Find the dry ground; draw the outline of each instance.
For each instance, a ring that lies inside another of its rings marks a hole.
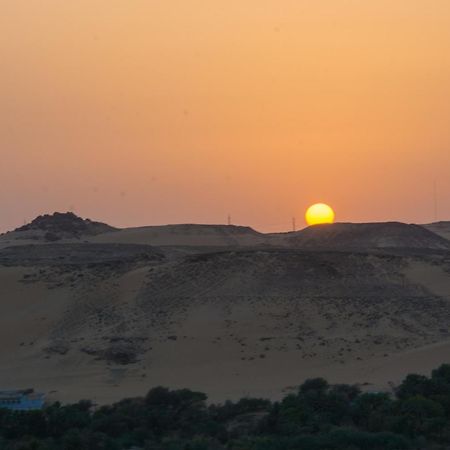
[[[227,248],[220,251],[203,248],[156,249],[139,246],[96,245],[66,243],[0,251],[0,274],[1,300],[0,387],[5,388],[33,387],[47,393],[52,398],[67,401],[90,398],[102,403],[145,393],[151,386],[189,387],[207,392],[212,400],[221,401],[248,395],[277,398],[311,376],[324,376],[332,382],[360,383],[371,390],[390,389],[411,371],[426,373],[441,363],[449,362],[450,334],[450,255],[447,251],[396,252],[384,251],[310,251],[264,247],[256,248]]]

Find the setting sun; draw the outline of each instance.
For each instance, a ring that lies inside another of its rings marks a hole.
[[[332,208],[326,204],[322,203],[318,203],[309,207],[305,215],[306,221],[308,225],[315,225],[320,224],[333,223],[335,218],[335,214]]]

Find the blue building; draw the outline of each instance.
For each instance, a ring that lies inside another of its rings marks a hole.
[[[43,408],[45,400],[45,394],[35,393],[33,389],[28,389],[26,390],[20,390],[0,391],[0,408],[5,408],[13,410],[20,410],[24,411],[29,410],[38,410]]]

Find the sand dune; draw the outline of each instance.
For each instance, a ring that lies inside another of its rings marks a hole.
[[[136,259],[119,266],[98,262],[49,265],[45,260],[26,267],[2,267],[0,271],[7,295],[2,302],[2,317],[9,334],[1,349],[3,360],[0,382],[4,387],[32,386],[52,393],[52,397],[68,401],[90,396],[101,403],[140,393],[157,384],[206,390],[216,400],[245,395],[269,395],[275,398],[284,390],[310,376],[323,375],[337,381],[373,383],[372,389],[386,387],[393,377],[391,365],[382,363],[393,355],[408,355],[411,350],[447,340],[450,309],[446,288],[448,267],[441,256],[415,257],[357,253],[309,252],[290,250],[247,250],[189,255],[154,261]],[[429,289],[435,284],[427,271],[432,272],[438,281],[435,293]],[[399,366],[397,376],[401,377],[406,372]]]

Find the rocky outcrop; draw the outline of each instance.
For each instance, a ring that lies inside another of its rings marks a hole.
[[[106,224],[81,218],[70,212],[62,213],[56,212],[51,215],[43,215],[39,216],[31,222],[14,230],[14,233],[23,233],[27,239],[43,239],[50,242],[57,241],[63,239],[74,238],[78,239],[84,236],[93,236],[117,230],[117,229]]]

